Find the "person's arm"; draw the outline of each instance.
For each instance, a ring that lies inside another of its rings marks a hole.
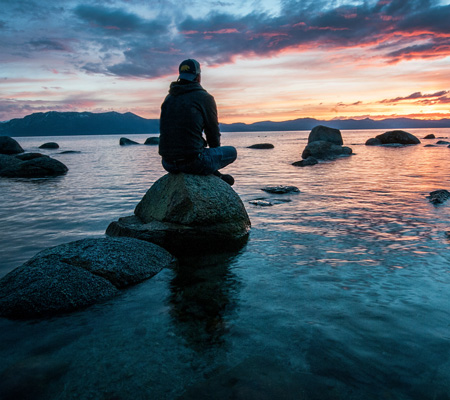
[[[205,102],[204,117],[204,130],[207,142],[210,148],[220,147],[220,136],[221,136],[219,127],[218,118],[217,107],[213,96],[208,95]]]

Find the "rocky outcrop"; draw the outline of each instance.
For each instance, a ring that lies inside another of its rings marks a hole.
[[[158,145],[160,141],[160,138],[158,137],[151,137],[147,138],[144,144],[147,145]]]
[[[309,135],[308,139],[308,143],[319,141],[324,141],[332,143],[336,145],[343,146],[343,141],[341,133],[339,129],[332,128],[321,125],[318,125],[312,129]]]
[[[259,144],[255,144],[247,147],[247,148],[254,149],[273,149],[274,147],[274,145],[269,143],[261,143]]]
[[[59,145],[55,142],[48,142],[43,144],[38,148],[45,149],[58,149],[59,147]]]
[[[337,145],[330,142],[324,141],[316,141],[308,144],[305,148],[302,154],[302,159],[308,159],[309,157],[313,157],[318,160],[332,160],[344,156],[350,156],[352,153],[352,149],[348,147],[344,146]]]
[[[26,319],[50,316],[83,308],[116,295],[122,289],[148,279],[173,262],[172,255],[160,247],[150,243],[129,238],[102,238],[98,239],[86,239],[65,244],[44,250],[22,265],[9,273],[0,280],[0,316],[15,319]]]
[[[22,153],[25,151],[23,149],[17,141],[12,138],[8,136],[0,136],[0,154],[10,155]]]
[[[26,153],[16,156],[12,156],[2,155],[0,162],[0,177],[19,178],[37,178],[62,175],[66,173],[68,169],[64,164],[59,161],[39,153]]]
[[[127,138],[123,137],[121,139],[120,137],[119,144],[122,146],[133,145],[137,145],[140,144],[136,142]]]
[[[248,215],[240,198],[229,185],[214,175],[201,176],[179,173],[181,174],[167,174],[154,183],[136,207],[134,215],[121,218],[108,226],[106,233],[111,236],[127,236],[149,241],[159,245],[176,255],[207,253],[239,248],[246,242],[251,226]]]
[[[420,140],[415,136],[410,133],[400,130],[395,130],[393,131],[389,131],[375,137],[379,141],[381,145],[398,144],[405,145],[420,144]],[[370,138],[366,143],[366,145],[376,145],[379,143],[374,141],[369,142]]]

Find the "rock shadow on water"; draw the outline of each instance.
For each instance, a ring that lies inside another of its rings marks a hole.
[[[228,331],[228,322],[230,317],[237,308],[240,282],[230,268],[242,251],[200,256],[191,256],[180,259],[178,264],[173,268],[175,274],[170,283],[170,314],[172,318],[177,336],[183,338],[187,346],[199,353],[211,352],[226,347],[226,341],[224,337]]]

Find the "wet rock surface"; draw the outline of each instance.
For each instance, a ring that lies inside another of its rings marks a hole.
[[[86,239],[57,246],[41,251],[21,266],[13,270],[0,280],[0,316],[15,319],[24,319],[50,316],[83,308],[118,294],[120,290],[148,279],[173,262],[173,256],[161,247],[143,241],[127,238],[108,238]]]
[[[111,236],[125,236],[137,238],[155,243],[165,248],[175,255],[190,253],[212,252],[241,247],[246,242],[251,225],[248,215],[240,198],[229,185],[214,175],[202,176],[179,173],[181,174],[167,174],[158,180],[147,192],[135,209],[134,215],[121,218],[108,226],[106,233]]]

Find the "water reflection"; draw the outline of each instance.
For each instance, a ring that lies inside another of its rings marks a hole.
[[[238,253],[228,254],[192,257],[182,260],[175,268],[175,275],[170,284],[171,295],[169,300],[171,307],[170,315],[172,316],[178,335],[184,338],[188,346],[198,352],[203,352],[218,346],[223,346],[225,342],[224,335],[227,331],[227,324],[228,318],[236,308],[238,295],[239,282],[230,270],[230,265],[237,259]]]

